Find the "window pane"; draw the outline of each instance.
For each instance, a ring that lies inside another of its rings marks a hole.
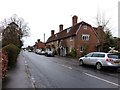
[[[108,54],[108,56],[109,58],[120,59],[120,55],[118,54]]]
[[[99,57],[99,54],[93,54],[92,57]]]
[[[84,47],[82,45],[80,48],[80,51],[84,51]]]
[[[83,29],[87,29],[87,25],[83,25]]]
[[[105,57],[105,54],[99,54],[99,57]]]
[[[89,34],[83,34],[82,37],[83,42],[84,41],[88,41],[90,36]]]

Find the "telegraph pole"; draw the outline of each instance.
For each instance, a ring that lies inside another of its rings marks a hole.
[[[119,40],[120,36],[120,0],[118,3],[118,50],[120,53],[120,38]]]
[[[45,42],[45,32],[44,34],[44,44]]]

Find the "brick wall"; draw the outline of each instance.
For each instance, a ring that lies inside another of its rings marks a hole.
[[[71,49],[75,47],[75,41],[74,43],[75,37],[73,35],[72,37],[66,38],[66,42],[68,49],[68,55],[71,51]]]
[[[96,35],[95,34],[95,33],[91,27],[92,26],[87,26],[87,29],[83,29],[83,27],[82,25],[79,31],[78,31],[76,36],[75,39],[75,47],[77,51],[77,57],[81,57],[82,52],[80,52],[80,48],[81,46],[85,47],[87,51],[86,52],[88,53],[94,51],[96,51],[96,45],[98,44],[98,40]],[[82,38],[82,34],[89,34],[90,36],[88,41],[83,41]]]

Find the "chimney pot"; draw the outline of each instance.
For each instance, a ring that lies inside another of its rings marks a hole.
[[[103,26],[98,26],[98,29],[103,30],[104,29]]]
[[[54,34],[54,30],[51,30],[51,36],[55,35]]]
[[[39,44],[40,40],[40,39],[37,40]]]
[[[77,20],[78,18],[75,14],[72,18],[72,25],[75,26],[73,25],[77,24]]]
[[[63,24],[60,24],[59,27],[59,32],[63,30]]]

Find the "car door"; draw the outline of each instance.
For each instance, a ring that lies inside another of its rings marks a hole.
[[[99,58],[99,54],[98,53],[94,53],[91,57],[89,61],[90,61],[90,65],[95,65],[98,58]]]
[[[84,57],[83,62],[84,64],[88,64],[89,66],[90,62],[90,59],[93,53],[90,53],[88,54]]]

